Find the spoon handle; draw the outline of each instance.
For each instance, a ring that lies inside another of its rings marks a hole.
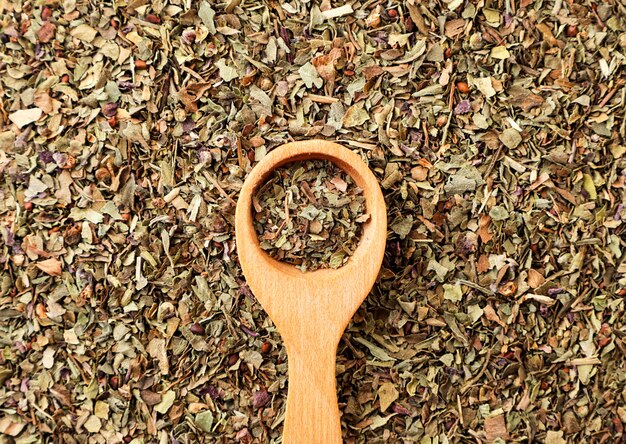
[[[288,360],[288,373],[289,381],[286,414],[283,436],[283,444],[341,444],[342,440],[339,409],[338,408],[336,388],[336,344],[335,347],[316,347],[291,349],[287,348]]]

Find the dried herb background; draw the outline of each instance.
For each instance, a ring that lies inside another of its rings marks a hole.
[[[622,1],[555,0],[255,1],[117,0],[113,2],[0,0],[0,442],[271,443],[280,437],[287,387],[285,353],[275,329],[246,286],[237,263],[233,225],[234,205],[245,174],[269,151],[289,140],[316,137],[338,141],[361,155],[381,181],[389,211],[388,247],[378,283],[346,331],[338,349],[337,378],[345,443],[578,442],[624,442],[626,415],[625,227],[626,211],[625,87],[626,9]]]
[[[362,226],[370,217],[365,211],[365,199],[360,188],[355,185],[351,177],[329,161],[308,161],[306,162],[295,162],[275,170],[271,177],[257,192],[253,199],[255,210],[255,228],[258,234],[261,248],[268,252],[270,256],[284,262],[293,264],[303,271],[313,271],[320,268],[340,268],[354,252],[359,242]]]

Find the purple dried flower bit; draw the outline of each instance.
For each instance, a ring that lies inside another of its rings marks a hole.
[[[240,326],[243,331],[249,335],[253,337],[255,337],[259,336],[259,333],[253,331],[246,327],[247,326],[242,325]]]
[[[28,351],[27,350],[24,344],[20,341],[16,341],[15,344],[16,348],[20,351],[20,353],[24,354]]]
[[[445,373],[452,377],[458,374],[457,370],[453,367],[446,367],[448,366],[444,367]]]
[[[421,147],[421,143],[424,139],[423,134],[421,131],[413,130],[410,133],[410,139],[411,143],[415,143],[420,144],[420,149]]]
[[[107,102],[102,108],[102,112],[105,117],[112,117],[116,114],[118,107],[117,103],[113,102]]]
[[[53,153],[49,151],[43,151],[38,153],[39,160],[46,164],[54,162]]]
[[[24,148],[26,145],[27,140],[32,130],[31,126],[29,124],[16,139],[14,145],[17,148]]]
[[[15,245],[15,241],[14,234],[11,230],[9,226],[7,226],[9,225],[5,226],[6,240],[6,244],[7,246],[12,247]]]
[[[400,149],[409,156],[416,156],[418,148],[416,147],[411,147],[405,144],[400,144]]]
[[[206,163],[211,161],[212,157],[211,158],[211,154],[208,150],[202,149],[201,149],[196,152],[196,156],[200,164],[201,163]]]
[[[403,406],[396,403],[394,403],[391,408],[393,412],[402,415],[410,415],[410,411]]]
[[[284,42],[288,47],[290,46],[291,38],[289,37],[288,30],[284,27],[280,27],[280,35],[282,38]]]
[[[217,387],[213,385],[206,385],[200,389],[199,392],[200,396],[204,396],[208,394],[213,400],[217,400],[217,399],[221,398],[221,396]]]
[[[264,390],[260,390],[262,391],[257,391],[253,393],[252,400],[253,407],[257,409],[262,407],[269,403],[271,399],[270,395]]]
[[[222,398],[217,387],[212,385],[211,384],[208,388],[207,392],[212,399],[215,400]]]
[[[35,47],[35,58],[38,60],[45,54],[41,45],[42,44],[37,43]]]
[[[239,292],[242,296],[243,295],[249,299],[249,300],[254,301],[256,300],[251,290],[246,282],[241,281],[240,283]]]
[[[466,100],[463,100],[457,104],[454,110],[455,115],[466,114],[470,112],[471,110],[471,105],[469,101],[470,100],[464,99]]]
[[[67,154],[58,152],[55,152],[52,156],[54,161],[59,165],[65,164],[66,163],[68,158]]]
[[[60,374],[61,378],[65,378],[66,379],[70,377],[71,373],[71,371],[67,368],[65,367],[60,370]]]
[[[187,133],[195,129],[196,125],[196,123],[191,118],[187,118],[182,124],[183,131]]]
[[[282,27],[280,29],[280,34],[286,46],[290,49],[291,37],[290,39],[288,31],[286,28]],[[286,54],[287,60],[289,63],[293,63],[295,59],[292,51],[291,53]]]
[[[190,327],[190,331],[195,334],[200,335],[201,335],[205,334],[205,330],[203,326],[201,324],[197,323],[193,323]]]
[[[135,84],[129,81],[118,81],[118,86],[121,92],[126,92],[134,88],[135,88]]]
[[[552,288],[548,289],[548,295],[550,296],[554,296],[559,294],[563,292],[563,289],[559,287],[555,287],[557,288]]]

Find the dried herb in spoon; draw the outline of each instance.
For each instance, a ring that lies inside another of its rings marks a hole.
[[[266,250],[271,257],[297,266],[303,271],[311,271],[322,268],[337,268],[343,265],[354,252],[361,236],[362,224],[369,219],[361,189],[355,184],[350,176],[331,162],[318,160],[292,163],[276,170],[264,185],[258,191],[253,199],[255,210],[255,227],[262,249]]]

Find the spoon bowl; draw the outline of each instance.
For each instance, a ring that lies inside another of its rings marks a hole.
[[[272,151],[255,166],[244,182],[236,208],[236,240],[238,255],[248,286],[273,321],[285,344],[288,357],[289,386],[283,440],[287,444],[332,444],[341,443],[340,417],[337,402],[335,382],[335,363],[337,347],[342,334],[353,315],[371,290],[381,266],[386,242],[387,218],[385,202],[376,178],[358,155],[336,143],[320,140],[310,140],[285,144]],[[341,268],[303,272],[294,266],[275,260],[260,248],[258,236],[254,228],[252,197],[275,169],[289,163],[304,160],[328,160],[344,170],[362,190],[369,219],[363,226],[362,235],[355,252]]]

